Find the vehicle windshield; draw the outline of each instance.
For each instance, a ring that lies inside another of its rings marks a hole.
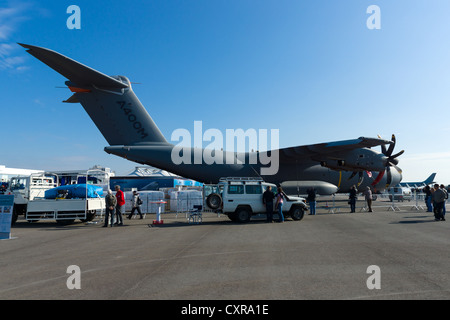
[[[13,178],[12,180],[11,178],[10,189],[11,191],[24,190],[28,185],[28,179],[26,178]]]

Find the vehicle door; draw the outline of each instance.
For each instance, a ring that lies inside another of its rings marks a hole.
[[[234,212],[238,205],[244,204],[248,204],[248,201],[246,200],[246,196],[244,192],[244,185],[240,182],[231,182],[225,186],[223,193],[223,212]]]
[[[251,183],[247,183],[245,186],[245,191],[246,197],[248,201],[251,206],[254,213],[265,213],[266,211],[265,205],[263,203],[262,196],[264,191],[261,184],[255,183],[256,184]]]

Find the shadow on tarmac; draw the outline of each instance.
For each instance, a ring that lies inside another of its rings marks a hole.
[[[230,220],[224,220],[220,221],[204,221],[201,223],[195,223],[181,222],[183,221],[177,222],[172,222],[165,224],[147,224],[149,228],[156,229],[161,229],[177,227],[185,227],[192,226],[197,227],[211,225],[239,225],[243,226],[245,225],[249,225],[272,224],[262,220],[253,220],[246,223],[234,222]],[[299,222],[289,219],[285,219],[284,223]],[[273,224],[277,224],[280,222],[274,221]]]
[[[411,224],[426,223],[435,222],[434,217],[435,216],[412,216],[408,217],[404,217],[404,219],[415,219],[413,220],[404,220],[396,222],[390,223],[393,224]],[[421,220],[418,220],[419,219]]]

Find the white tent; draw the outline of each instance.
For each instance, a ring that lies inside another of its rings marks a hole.
[[[11,177],[18,176],[30,176],[31,174],[35,174],[44,173],[44,171],[42,170],[19,169],[17,168],[8,168],[4,165],[0,165],[0,178],[1,182],[7,182]]]

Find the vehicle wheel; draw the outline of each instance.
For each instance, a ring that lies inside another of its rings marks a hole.
[[[250,221],[251,216],[251,212],[249,209],[245,208],[238,208],[235,214],[236,216],[236,220],[241,223],[245,223]]]
[[[232,212],[227,214],[229,219],[234,222],[237,222],[237,216],[236,212]]]
[[[13,211],[11,223],[11,226],[15,224],[17,222],[19,214],[16,210],[16,206],[15,208],[14,206]]]
[[[92,211],[88,211],[86,215],[86,219],[81,219],[82,222],[89,222],[93,220],[96,216],[96,210],[90,210]]]
[[[222,199],[220,195],[215,193],[214,193],[212,194],[211,194],[207,197],[206,202],[207,206],[214,210],[219,209],[222,203]]]
[[[291,216],[293,220],[298,221],[302,220],[304,216],[304,212],[303,208],[299,207],[295,207],[291,209]]]

